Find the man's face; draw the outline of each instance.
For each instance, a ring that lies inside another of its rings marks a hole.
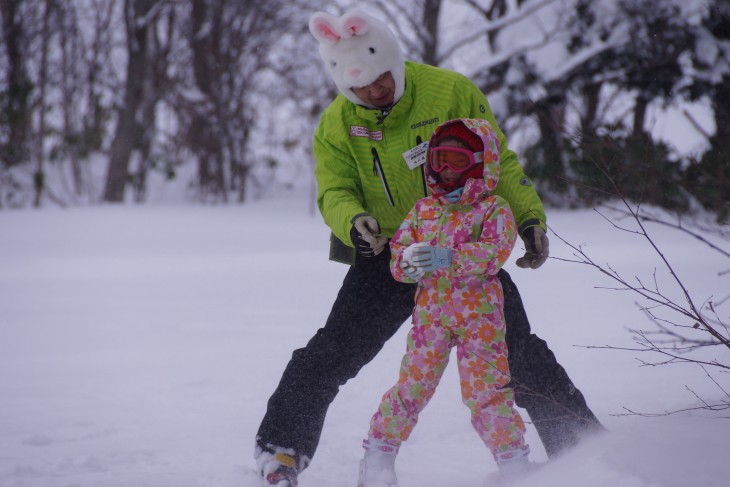
[[[367,103],[378,108],[384,109],[389,107],[394,103],[395,87],[395,81],[390,71],[379,76],[375,81],[365,86],[358,88],[352,88],[353,92],[362,100]]]

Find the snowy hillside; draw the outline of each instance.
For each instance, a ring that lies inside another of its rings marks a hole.
[[[0,212],[0,487],[257,487],[252,458],[254,436],[267,402],[293,349],[303,345],[324,321],[347,268],[327,261],[328,230],[305,200],[226,207],[160,206]],[[534,331],[546,340],[610,432],[549,463],[516,487],[532,485],[542,487],[718,487],[728,485],[728,420],[703,411],[657,418],[620,415],[624,408],[655,414],[698,405],[688,387],[707,400],[722,400],[722,396],[700,369],[687,365],[640,367],[636,353],[586,348],[580,345],[632,345],[629,329],[650,326],[635,306],[635,295],[595,288],[611,285],[593,269],[553,259],[537,272],[514,267],[517,250],[506,267],[521,290]],[[397,467],[402,487],[492,486],[497,467],[471,428],[467,409],[461,403],[453,363],[409,442],[403,446]],[[344,387],[330,410],[319,450],[311,467],[301,476],[300,487],[355,487],[361,439],[382,393],[396,380],[407,329],[405,325],[373,362]],[[616,230],[593,211],[549,212],[549,225],[565,239],[584,246],[595,260],[649,280],[658,262],[639,238]],[[667,228],[649,227],[698,302],[729,291],[726,258]],[[528,438],[536,461],[547,460],[534,430],[528,423]],[[551,235],[552,256],[568,258],[571,251]],[[727,349],[711,351],[727,364]],[[718,308],[727,323],[729,302]],[[657,279],[662,286],[669,281],[660,269]]]

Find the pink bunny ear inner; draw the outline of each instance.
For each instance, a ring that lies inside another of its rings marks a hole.
[[[348,33],[352,36],[360,36],[364,34],[368,31],[368,23],[366,19],[362,17],[356,16],[351,17],[347,18],[343,25],[343,30]]]
[[[310,25],[312,33],[320,42],[324,42],[332,44],[340,40],[341,36],[337,32],[335,28],[329,20],[323,17],[313,17]]]

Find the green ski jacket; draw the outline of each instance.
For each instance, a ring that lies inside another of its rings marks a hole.
[[[349,263],[354,263],[354,247],[349,236],[353,217],[366,212],[378,220],[383,235],[391,237],[418,199],[428,195],[422,165],[410,168],[403,154],[428,141],[436,127],[442,123],[455,118],[481,118],[490,122],[498,135],[501,147],[501,177],[494,193],[507,200],[518,224],[520,234],[529,227],[540,226],[545,229],[545,212],[539,197],[530,179],[525,175],[515,153],[508,149],[506,138],[498,126],[485,96],[468,78],[456,72],[410,61],[406,63],[406,88],[400,100],[387,112],[354,104],[340,94],[324,111],[314,137],[313,151],[316,161],[317,201],[320,212],[333,233],[330,258]],[[348,246],[343,254],[343,243]]]

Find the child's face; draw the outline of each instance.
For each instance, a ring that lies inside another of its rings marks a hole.
[[[442,182],[447,186],[452,186],[456,188],[462,173],[454,172],[451,168],[447,166],[438,174]],[[442,142],[438,147],[453,147],[462,148],[466,149],[467,147],[460,142],[452,139],[447,139]]]

